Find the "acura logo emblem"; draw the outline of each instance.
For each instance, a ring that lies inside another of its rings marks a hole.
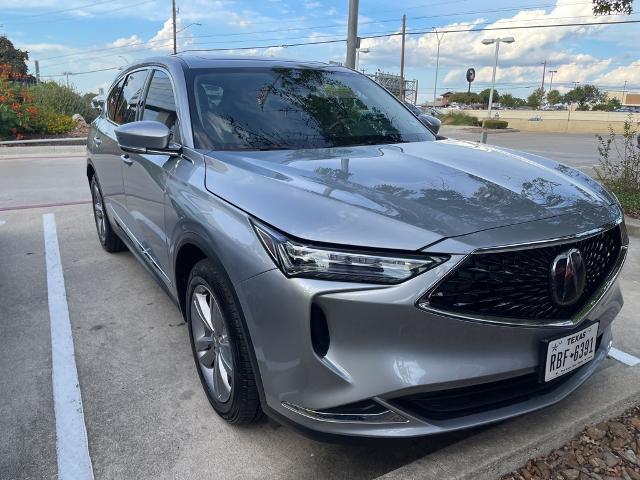
[[[581,297],[585,287],[586,281],[586,266],[581,253],[578,249],[572,248],[556,256],[551,265],[550,278],[550,288],[552,300],[559,306],[568,306],[577,302]]]

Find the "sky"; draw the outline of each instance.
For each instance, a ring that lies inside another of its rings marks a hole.
[[[614,24],[621,21],[640,21],[640,2],[636,0],[635,13],[629,16],[593,17],[590,0],[494,0],[490,2],[474,0],[402,0],[360,0],[359,29],[362,49],[369,52],[360,54],[359,69],[371,74],[379,69],[385,72],[399,73],[401,41],[400,35],[366,38],[400,32],[403,14],[407,15],[405,78],[418,80],[418,103],[433,99],[438,38],[440,43],[437,95],[450,90],[467,90],[465,71],[472,66],[477,72],[471,91],[480,91],[490,85],[495,46],[482,44],[482,39],[509,36],[516,38],[513,44],[501,44],[496,81],[497,90],[525,98],[542,84],[543,62],[547,62],[545,80],[547,89],[554,69],[553,86],[563,91],[573,88],[575,82],[592,83],[607,91],[640,91],[640,23]],[[0,0],[0,32],[30,54],[29,70],[34,71],[33,60],[39,60],[42,78],[65,82],[64,72],[72,72],[68,79],[81,93],[109,87],[121,67],[143,58],[172,52],[171,0]],[[229,49],[208,52],[213,55],[242,55],[345,62],[348,0],[177,0],[178,51],[217,49]],[[577,25],[557,27],[543,27],[547,25],[601,23],[596,26]],[[298,47],[281,45],[307,43]]]

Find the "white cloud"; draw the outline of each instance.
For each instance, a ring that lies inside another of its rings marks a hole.
[[[614,86],[618,85],[620,89],[624,85],[625,81],[630,84],[640,85],[640,60],[637,60],[628,65],[618,67],[601,75],[596,80],[596,82],[608,85]]]
[[[107,44],[107,48],[118,48],[127,46],[131,46],[138,45],[144,42],[139,36],[134,34],[129,37],[123,38],[119,38],[114,41]]]

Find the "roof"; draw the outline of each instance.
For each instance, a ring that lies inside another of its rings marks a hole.
[[[283,66],[315,68],[330,67],[328,63],[321,62],[274,58],[268,57],[232,56],[209,55],[205,53],[199,54],[186,53],[184,54],[161,56],[147,59],[137,63],[142,63],[157,62],[167,64],[181,65],[187,68],[222,68],[245,67],[268,67]]]

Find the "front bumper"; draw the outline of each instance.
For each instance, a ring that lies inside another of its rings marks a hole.
[[[588,319],[599,320],[600,346],[594,360],[551,389],[517,402],[453,418],[430,418],[402,407],[398,399],[428,392],[445,391],[525,376],[538,370],[540,340],[573,328],[492,325],[452,318],[418,309],[416,303],[420,296],[459,259],[454,256],[448,263],[399,285],[381,286],[287,278],[278,270],[274,269],[240,283],[237,288],[254,348],[267,410],[307,430],[333,435],[376,437],[411,437],[461,429],[498,421],[547,406],[564,398],[588,378],[605,358],[611,342],[611,322],[623,305],[618,285],[613,286],[590,312]],[[300,408],[310,411],[323,411],[371,399],[407,420],[403,422],[334,421],[300,413]],[[321,309],[327,321],[330,343],[326,355],[322,358],[314,352],[310,322],[312,304]]]

